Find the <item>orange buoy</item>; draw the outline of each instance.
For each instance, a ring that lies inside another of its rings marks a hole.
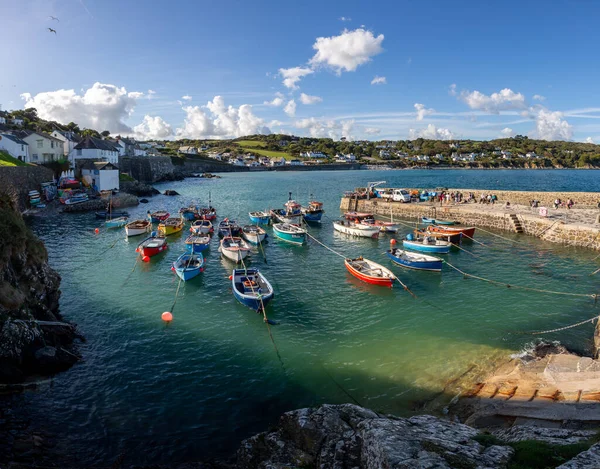
[[[232,281],[232,276],[231,275],[228,277],[230,281],[231,279]]]
[[[173,316],[171,312],[163,312],[161,316],[162,320],[166,322],[170,322],[173,320]]]
[[[391,246],[392,245],[395,245],[396,244],[396,240],[392,238],[390,241]]]
[[[148,256],[143,256],[142,259],[143,262],[148,262],[150,261],[150,257]]]
[[[94,232],[97,234],[98,234],[100,230],[98,229],[100,228],[95,228]]]

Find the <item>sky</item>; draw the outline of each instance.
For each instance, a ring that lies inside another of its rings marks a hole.
[[[600,4],[591,0],[483,2],[479,1],[317,1],[143,0],[0,0],[0,22],[4,38],[0,63],[0,103],[2,111],[36,106],[40,117],[145,139],[230,138],[257,133],[284,133],[304,136],[376,140],[425,138],[485,140],[519,134],[549,140],[570,140],[600,143],[599,45],[600,30],[597,26]]]

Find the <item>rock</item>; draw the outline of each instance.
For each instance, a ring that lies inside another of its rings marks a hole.
[[[507,446],[496,446],[484,447],[474,439],[478,431],[468,426],[443,420],[427,415],[407,419],[379,415],[369,410],[350,404],[340,405],[324,405],[316,409],[301,409],[284,414],[275,430],[257,435],[243,442],[237,453],[237,467],[252,468],[323,467],[339,469],[362,468],[368,469],[433,467],[441,469],[460,468],[504,468],[513,453],[513,449]]]
[[[175,196],[180,195],[177,191],[173,190],[165,190],[164,195],[169,196]]]
[[[149,202],[148,199],[143,198],[138,201],[141,203],[147,203]]]
[[[135,195],[139,197],[146,197],[155,195],[159,195],[161,193],[157,189],[150,185],[146,184],[136,181],[124,181],[120,183],[120,188],[121,192],[126,192]]]
[[[37,361],[42,365],[48,365],[52,364],[56,361],[57,355],[57,351],[55,347],[49,346],[45,346],[35,351],[34,356]]]
[[[557,469],[596,469],[600,468],[600,443],[597,443],[587,450],[581,453],[571,460],[557,467]]]
[[[543,441],[551,445],[567,445],[581,443],[588,441],[598,433],[594,430],[579,430],[559,428],[549,428],[533,426],[526,426],[516,425],[509,428],[490,429],[490,433],[499,439],[508,443],[532,440],[539,441]]]

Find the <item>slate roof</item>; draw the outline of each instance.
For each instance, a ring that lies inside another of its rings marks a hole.
[[[81,169],[94,170],[92,169],[103,170],[115,170],[119,168],[110,162],[102,161],[95,161],[88,159],[81,165]]]
[[[1,137],[12,141],[15,143],[23,145],[28,145],[28,143],[15,136],[16,135],[6,134],[2,133],[4,134],[0,134]]]
[[[109,151],[114,152],[118,152],[118,150],[111,141],[104,140],[93,137],[90,136],[86,137],[73,148],[77,150],[88,149],[95,149]]]

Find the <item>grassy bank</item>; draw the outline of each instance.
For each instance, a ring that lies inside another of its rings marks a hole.
[[[19,160],[15,158],[14,158],[4,151],[0,151],[0,167],[5,166],[9,167],[22,166],[28,166],[28,164]]]

